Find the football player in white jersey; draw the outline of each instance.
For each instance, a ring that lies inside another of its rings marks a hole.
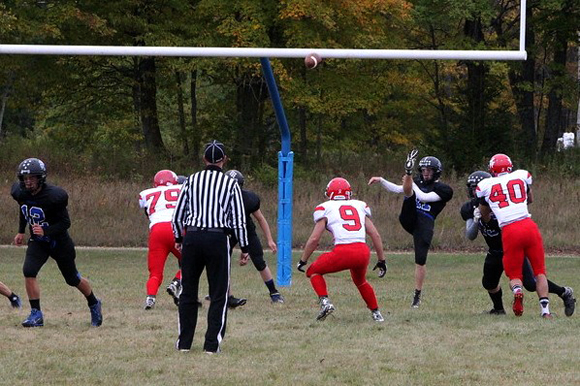
[[[484,179],[479,182],[476,189],[476,196],[481,199],[479,206],[483,221],[488,222],[492,211],[501,228],[503,251],[503,264],[505,272],[510,280],[510,286],[514,295],[514,300],[512,306],[514,314],[520,317],[523,313],[523,294],[522,285],[523,275],[522,268],[525,255],[530,262],[536,281],[536,291],[538,295],[542,318],[552,318],[549,310],[548,287],[542,238],[536,223],[532,220],[528,208],[528,203],[532,203],[532,193],[531,189],[532,177],[527,170],[517,170],[512,172],[513,165],[511,160],[506,154],[496,154],[490,159],[489,170],[493,177]]]
[[[347,180],[343,178],[333,178],[327,186],[325,194],[329,200],[317,206],[314,212],[314,218],[315,226],[306,244],[302,255],[297,265],[297,269],[303,272],[309,258],[316,248],[325,229],[333,235],[334,241],[334,248],[329,252],[321,254],[310,266],[306,271],[306,276],[310,279],[313,289],[319,297],[321,309],[316,320],[323,320],[336,309],[329,299],[326,282],[324,278],[325,274],[346,270],[350,270],[352,279],[366,304],[372,313],[373,320],[377,322],[383,322],[384,318],[380,313],[374,289],[366,279],[366,274],[370,258],[370,250],[365,241],[367,233],[370,237],[378,257],[378,261],[373,270],[379,268],[379,277],[383,277],[386,273],[387,269],[381,237],[370,218],[371,214],[370,209],[365,202],[351,199],[352,192],[351,187]]]
[[[178,184],[178,177],[172,170],[161,170],[154,175],[154,187],[142,191],[139,195],[139,206],[144,209],[150,223],[150,229],[148,245],[148,262],[149,278],[146,285],[147,295],[144,309],[149,310],[154,307],[158,290],[163,280],[164,265],[170,252],[180,261],[181,257],[181,252],[175,248],[175,244],[171,222],[175,207],[181,188]],[[178,270],[171,284],[167,287],[167,291],[173,298],[175,304],[177,305],[181,288],[181,272]]]

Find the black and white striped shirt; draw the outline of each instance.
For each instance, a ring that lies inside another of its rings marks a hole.
[[[214,165],[208,165],[204,170],[191,175],[183,185],[176,206],[172,221],[174,236],[177,242],[181,242],[187,225],[202,228],[220,228],[233,230],[243,252],[246,252],[248,243],[246,224],[246,219],[241,190],[235,179],[224,174],[221,168]]]

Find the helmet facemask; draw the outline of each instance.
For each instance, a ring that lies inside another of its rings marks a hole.
[[[42,188],[46,181],[46,177],[47,173],[45,164],[40,159],[34,158],[28,158],[20,163],[17,176],[20,181],[20,187],[24,190],[34,193],[38,192]],[[33,179],[24,177],[34,176],[38,178]]]

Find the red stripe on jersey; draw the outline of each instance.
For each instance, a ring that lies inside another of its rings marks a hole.
[[[319,206],[315,208],[315,211],[322,210],[324,210],[324,207],[323,206]]]

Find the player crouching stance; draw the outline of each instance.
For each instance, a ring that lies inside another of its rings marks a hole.
[[[546,275],[545,260],[542,238],[536,223],[532,220],[528,208],[528,202],[532,203],[532,193],[531,189],[532,177],[527,170],[517,170],[512,172],[513,165],[511,160],[506,154],[496,154],[490,159],[489,170],[493,177],[484,179],[479,182],[476,189],[476,196],[481,199],[479,207],[484,222],[490,222],[491,210],[498,221],[502,237],[504,270],[510,281],[510,286],[514,295],[513,311],[516,316],[521,316],[524,312],[522,282],[523,276],[522,269],[525,256],[529,258],[536,280],[536,289],[539,299],[542,318],[552,318],[549,309],[548,284]]]
[[[309,258],[319,243],[320,237],[326,228],[333,234],[335,246],[332,251],[321,255],[310,266],[306,271],[306,275],[311,281],[312,286],[320,300],[320,311],[316,320],[323,320],[336,309],[330,301],[324,275],[330,273],[346,270],[350,270],[352,279],[366,304],[372,313],[373,320],[377,322],[383,322],[384,318],[380,313],[374,289],[366,280],[366,274],[370,258],[370,250],[365,241],[365,234],[369,234],[377,254],[378,261],[373,270],[379,268],[379,277],[383,278],[387,270],[381,237],[370,218],[372,212],[365,202],[351,199],[352,192],[351,187],[347,180],[342,178],[334,178],[328,184],[325,194],[330,200],[319,205],[315,208],[314,215],[315,226],[307,242],[302,255],[297,265],[297,269],[303,272]]]

